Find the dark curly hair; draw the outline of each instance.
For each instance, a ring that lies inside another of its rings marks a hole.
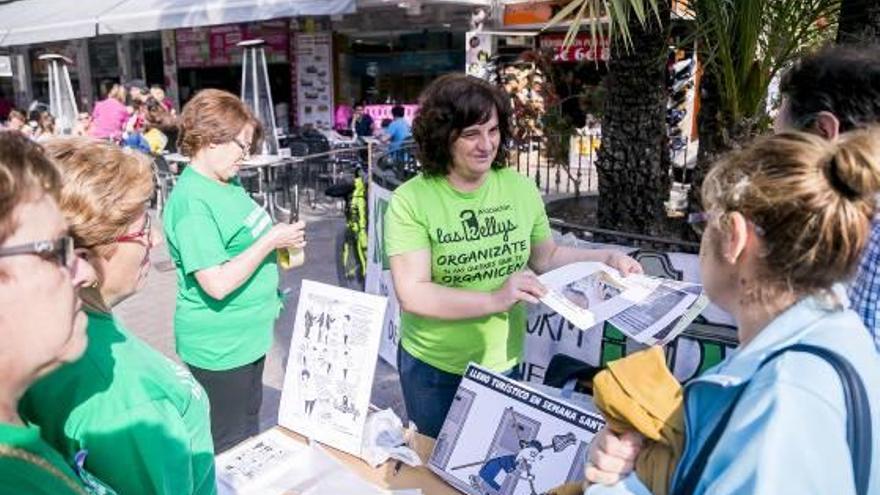
[[[783,76],[779,90],[789,99],[788,118],[799,130],[809,127],[818,113],[824,111],[832,113],[840,122],[840,131],[844,132],[880,123],[880,45],[835,45],[804,57]]]
[[[509,98],[498,88],[483,80],[463,74],[447,74],[436,79],[423,91],[419,99],[420,107],[413,123],[412,133],[417,146],[416,154],[421,164],[422,173],[429,176],[440,176],[448,174],[451,164],[451,146],[465,128],[487,122],[490,118],[492,109],[497,111],[500,140],[498,151],[492,166],[494,170],[506,167],[509,140],[512,136],[511,121],[512,108]]]

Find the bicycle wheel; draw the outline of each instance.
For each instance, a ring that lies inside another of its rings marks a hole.
[[[357,254],[357,240],[353,234],[346,225],[342,225],[339,229],[336,235],[336,264],[338,281],[340,286],[354,290],[363,291],[365,287],[364,270]]]

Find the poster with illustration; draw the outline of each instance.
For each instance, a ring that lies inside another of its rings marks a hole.
[[[527,385],[471,364],[466,371],[437,440],[428,467],[457,489],[470,495],[539,495],[568,482],[583,478],[584,465],[590,442],[605,422],[599,414],[551,396]]]
[[[386,298],[307,280],[303,280],[301,288],[282,393],[278,423],[282,426],[354,455],[359,455],[387,302]]]

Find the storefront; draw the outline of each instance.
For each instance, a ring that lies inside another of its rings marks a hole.
[[[236,94],[240,93],[242,49],[236,45],[243,40],[262,39],[266,42],[265,51],[273,98],[276,104],[283,103],[289,105],[290,99],[290,31],[289,20],[282,19],[254,23],[222,25],[196,28],[175,29],[175,48],[178,73],[177,81],[181,103],[186,103],[200,88],[215,88],[227,90]]]

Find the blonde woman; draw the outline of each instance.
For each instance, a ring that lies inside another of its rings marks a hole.
[[[114,492],[83,470],[74,468],[70,458],[60,453],[41,439],[41,429],[20,416],[19,399],[33,382],[62,365],[73,361],[81,356],[87,344],[86,319],[77,291],[96,279],[91,267],[75,254],[67,223],[57,204],[61,180],[57,169],[44,155],[40,147],[18,132],[0,132],[0,308],[0,339],[4,343],[0,348],[0,492],[35,495],[60,495]]]
[[[127,330],[113,314],[113,308],[143,287],[150,268],[150,251],[160,239],[146,208],[153,191],[151,164],[146,156],[108,143],[85,138],[65,138],[47,143],[47,153],[59,163],[64,179],[60,203],[77,246],[83,249],[97,272],[97,283],[81,290],[88,319],[89,345],[82,359],[59,370],[36,383],[21,401],[21,412],[26,418],[42,427],[44,438],[69,459],[74,459],[123,493],[154,494],[214,494],[216,490],[207,396],[187,370],[162,355]]]
[[[128,108],[125,104],[126,98],[126,92],[124,87],[119,84],[114,84],[109,91],[106,98],[96,103],[92,115],[92,124],[90,128],[90,136],[101,139],[120,140],[127,120],[128,120],[130,112]]]
[[[860,130],[831,143],[816,135],[790,132],[763,139],[717,163],[706,177],[702,191],[705,227],[700,252],[700,272],[708,297],[736,318],[741,348],[685,387],[685,447],[672,481],[671,494],[861,494],[880,493],[880,357],[859,316],[845,305],[842,283],[854,273],[869,235],[869,224],[876,205],[875,195],[880,189],[880,135]],[[593,485],[587,494],[649,492],[631,472],[638,455],[638,441],[629,434],[619,436],[605,431],[593,442],[586,479],[611,486]],[[816,354],[837,354],[864,388],[866,410],[845,405],[845,389],[856,395],[858,386],[847,386],[830,362]]]

